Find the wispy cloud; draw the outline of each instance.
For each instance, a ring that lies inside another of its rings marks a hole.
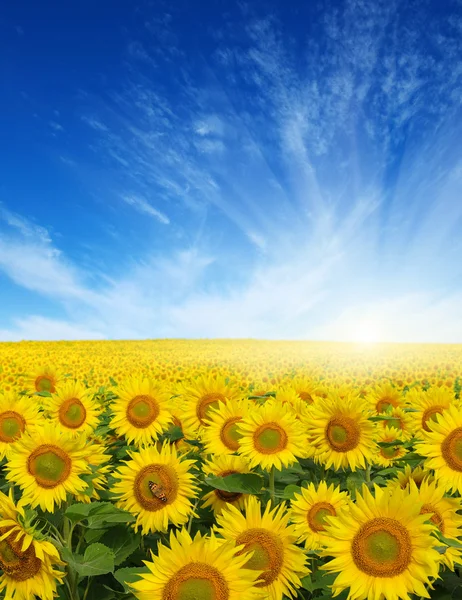
[[[139,212],[150,216],[154,218],[158,221],[164,224],[169,224],[170,222],[169,218],[164,214],[155,208],[147,201],[143,198],[134,196],[123,196],[122,198],[124,202],[133,207]]]

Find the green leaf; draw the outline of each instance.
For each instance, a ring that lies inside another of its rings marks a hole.
[[[302,588],[310,592],[313,592],[315,588],[314,588],[312,580],[310,575],[308,575],[301,579]]]
[[[102,575],[108,573],[113,573],[114,569],[114,552],[101,543],[95,543],[88,546],[84,554],[82,563],[76,569],[80,576],[93,576]]]
[[[94,510],[95,505],[100,503],[76,503],[68,507],[65,512],[65,516],[69,518],[73,523],[76,523],[87,518],[92,510]]]
[[[98,543],[94,543],[87,547],[83,556],[79,554],[72,554],[70,550],[66,548],[62,548],[62,557],[81,577],[101,575],[114,572],[114,552],[102,544]]]
[[[50,397],[52,396],[50,392],[46,391],[39,391],[41,392],[36,392],[35,395],[42,397]]]
[[[290,485],[286,486],[283,493],[283,498],[290,500],[294,498],[297,493],[298,495],[301,491],[301,487],[294,485]]]
[[[111,377],[109,377],[109,381],[112,386],[118,386],[117,382]]]
[[[236,473],[224,477],[220,477],[211,475],[205,478],[205,483],[213,488],[233,493],[259,494],[263,484],[263,479],[261,476],[254,473]]]
[[[124,568],[117,570],[114,574],[115,579],[123,586],[126,593],[130,593],[132,591],[127,584],[136,582],[140,580],[139,575],[149,573],[149,569],[146,567],[133,567],[128,568]]]
[[[365,481],[364,473],[358,472],[353,472],[347,476],[346,481],[346,485],[347,489],[354,499],[355,498],[356,490],[361,489]]]
[[[101,542],[112,550],[115,556],[114,563],[116,566],[122,563],[127,558],[140,546],[141,536],[133,532],[125,526],[117,526],[106,531],[105,535],[102,537]]]
[[[135,516],[128,512],[118,508],[108,501],[104,503],[93,503],[99,505],[90,514],[88,518],[88,527],[91,529],[100,529],[106,527],[110,527],[118,523],[130,523],[136,520]]]
[[[170,441],[173,442],[184,438],[184,435],[182,429],[178,426],[173,426],[168,430],[167,435]]]
[[[99,529],[95,530],[91,529],[87,529],[84,537],[86,542],[89,544],[100,540],[101,537],[105,534],[107,530],[105,529]]]
[[[438,532],[438,538],[445,544],[450,547],[456,548],[458,549],[462,549],[462,542],[458,540],[454,539],[447,538],[442,535]]]

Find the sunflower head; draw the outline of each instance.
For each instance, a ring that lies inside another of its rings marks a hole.
[[[238,430],[241,435],[239,453],[250,461],[250,467],[258,466],[269,471],[273,466],[278,469],[289,466],[297,461],[297,457],[305,457],[307,452],[307,442],[305,428],[297,419],[289,406],[281,404],[275,400],[269,400],[262,406],[250,411],[248,415],[239,422]]]
[[[26,396],[20,396],[15,392],[11,391],[0,394],[0,458],[6,457],[9,458],[14,449],[17,442],[26,431],[31,431],[36,425],[39,420],[39,407],[34,401]]]
[[[225,455],[214,455],[210,460],[205,462],[203,466],[203,472],[207,475],[213,475],[223,477],[233,474],[251,472],[248,463],[243,457],[234,455]],[[244,507],[249,496],[248,494],[228,492],[216,489],[206,494],[203,498],[203,507],[211,507],[215,514],[219,514],[230,505],[237,506],[240,510]]]
[[[37,367],[28,375],[25,382],[27,391],[31,394],[34,394],[42,392],[55,393],[57,385],[62,379],[62,374],[56,369],[48,365]]]
[[[415,491],[381,489],[375,486],[375,499],[365,484],[361,494],[357,495],[356,504],[350,503],[350,513],[341,513],[335,517],[327,517],[328,525],[326,529],[326,547],[323,554],[334,558],[320,568],[338,574],[332,587],[333,596],[350,587],[349,597],[355,600],[383,598],[394,600],[407,597],[410,592],[421,596],[428,597],[425,585],[438,576],[439,555],[435,548],[437,541],[433,534],[433,526],[427,522],[427,516],[420,514],[422,505]]]
[[[117,389],[118,398],[113,402],[112,407],[113,416],[111,420],[111,425],[115,430],[118,436],[125,436],[128,443],[133,443],[137,445],[145,445],[156,441],[161,433],[168,428],[172,421],[172,417],[169,407],[170,394],[164,387],[151,379],[132,376],[120,383]]]
[[[262,597],[255,585],[260,572],[245,567],[248,558],[247,554],[241,555],[237,552],[234,544],[218,539],[213,535],[208,538],[198,533],[193,539],[184,528],[177,533],[170,532],[170,548],[159,543],[156,556],[152,554],[152,561],[145,562],[150,572],[140,576],[140,580],[131,585],[134,595],[140,600],[238,600],[244,599],[253,600]]]
[[[0,590],[4,593],[6,598],[29,598],[37,596],[46,600],[52,600],[56,595],[57,584],[62,583],[64,573],[54,568],[64,564],[60,559],[58,552],[54,546],[40,535],[36,528],[30,524],[21,505],[15,506],[11,492],[8,497],[0,492],[0,569],[3,573],[0,577]]]
[[[296,494],[291,503],[291,521],[295,526],[300,542],[304,542],[306,549],[315,550],[322,546],[324,542],[326,522],[326,516],[336,516],[341,510],[348,510],[348,496],[347,492],[341,492],[339,487],[335,488],[333,484],[328,487],[326,481],[321,481],[317,487],[311,482],[307,488],[303,487],[300,494]]]
[[[234,506],[229,507],[217,516],[217,532],[226,540],[233,542],[239,549],[238,555],[252,553],[245,563],[246,568],[254,570],[260,573],[259,582],[255,585],[271,598],[281,598],[284,594],[288,596],[295,595],[297,588],[301,586],[300,579],[309,573],[309,569],[305,566],[306,559],[303,551],[296,545],[297,537],[294,526],[288,524],[289,515],[284,504],[272,509],[269,502],[262,515],[262,508],[260,502],[252,495],[248,500],[244,515]]]
[[[68,380],[58,386],[55,392],[49,398],[45,398],[43,402],[43,407],[46,415],[51,418],[57,427],[65,432],[78,434],[83,433],[89,434],[98,426],[98,417],[102,408],[93,398],[92,392],[81,383],[75,380]]]
[[[165,442],[160,450],[153,446],[142,448],[137,452],[129,452],[130,460],[120,467],[114,475],[117,480],[112,489],[114,495],[118,500],[118,506],[130,512],[136,516],[135,529],[141,528],[143,534],[158,531],[166,531],[170,522],[177,526],[187,522],[193,511],[192,501],[197,495],[198,489],[194,481],[194,477],[191,471],[195,461],[179,457],[174,446]]]
[[[207,426],[203,429],[202,439],[207,453],[218,455],[221,454],[232,454],[239,451],[240,445],[241,434],[239,430],[239,423],[249,414],[249,402],[244,399],[242,400],[229,400],[224,402],[220,402],[216,408],[210,410],[206,422]]]
[[[16,445],[15,450],[7,464],[7,480],[19,485],[23,491],[22,501],[26,504],[31,504],[32,508],[39,506],[43,509],[53,513],[55,504],[59,505],[66,500],[66,492],[77,493],[87,488],[87,484],[80,476],[89,471],[88,463],[84,460],[85,452],[85,436],[75,437],[57,430],[50,421],[37,428],[30,433],[23,435]]]
[[[371,461],[374,450],[376,446],[374,442],[374,425],[368,418],[364,400],[355,394],[341,398],[333,392],[325,399],[319,399],[310,408],[310,414],[308,422],[309,432],[309,438],[314,451],[314,457],[316,461],[324,464],[326,468],[334,467],[336,470],[349,467],[354,471],[359,467],[365,468],[366,461]]]

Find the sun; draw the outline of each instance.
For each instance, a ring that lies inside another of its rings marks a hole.
[[[351,340],[357,344],[368,345],[374,345],[381,342],[383,338],[383,331],[379,322],[374,320],[365,320],[359,322],[353,330]]]

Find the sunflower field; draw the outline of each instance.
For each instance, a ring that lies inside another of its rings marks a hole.
[[[0,343],[0,597],[9,600],[258,600],[280,600],[284,598],[359,600],[462,600],[462,345],[375,345],[237,340],[148,340],[144,341],[52,342]]]

